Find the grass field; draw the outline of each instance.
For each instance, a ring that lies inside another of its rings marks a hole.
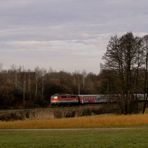
[[[13,121],[0,121],[0,148],[148,148],[148,114],[139,114],[137,115],[107,115],[91,116],[72,118],[41,120],[35,120]]]
[[[4,130],[6,131],[2,130],[0,132],[0,148],[147,148],[148,146],[148,128],[137,128],[122,129],[118,128],[112,129],[111,128],[107,129],[106,128],[104,129],[94,129],[72,130]]]

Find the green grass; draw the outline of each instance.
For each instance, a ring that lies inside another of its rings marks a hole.
[[[122,129],[118,128],[110,129],[112,128],[106,129],[101,128],[103,129],[94,129],[72,130],[0,130],[0,148],[147,148],[148,146],[148,128],[128,128]]]

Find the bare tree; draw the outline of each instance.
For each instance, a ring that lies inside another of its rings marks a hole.
[[[125,114],[133,112],[132,111],[133,103],[135,100],[134,94],[136,89],[137,84],[134,83],[138,83],[138,71],[140,67],[143,63],[143,55],[142,42],[141,38],[137,37],[134,37],[132,33],[128,33],[118,38],[117,36],[111,37],[111,38],[107,47],[107,50],[103,58],[104,58],[105,62],[104,68],[107,69],[112,70],[116,72],[116,83],[118,86],[118,92],[120,95],[119,101],[121,108],[121,112]]]

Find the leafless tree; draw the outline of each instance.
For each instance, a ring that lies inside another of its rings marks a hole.
[[[107,50],[104,56],[105,64],[104,66],[106,70],[107,69],[112,70],[116,72],[116,83],[118,86],[118,93],[120,94],[119,103],[120,101],[121,111],[122,113],[127,114],[132,112],[133,103],[135,100],[135,91],[137,86],[138,80],[138,72],[140,68],[143,63],[143,53],[142,42],[141,38],[137,37],[134,37],[132,33],[128,33],[120,37],[115,36],[111,38],[107,47]]]

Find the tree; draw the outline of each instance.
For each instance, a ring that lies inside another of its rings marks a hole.
[[[125,114],[131,113],[133,110],[133,104],[136,100],[136,91],[138,86],[139,78],[139,71],[142,66],[144,63],[143,56],[144,58],[142,39],[138,37],[134,37],[132,33],[126,33],[126,34],[120,37],[115,36],[111,38],[107,47],[107,50],[103,58],[105,60],[104,69],[110,70],[114,71],[116,79],[116,84],[118,87],[117,93],[119,94],[118,99],[119,104],[121,109],[121,112]]]

